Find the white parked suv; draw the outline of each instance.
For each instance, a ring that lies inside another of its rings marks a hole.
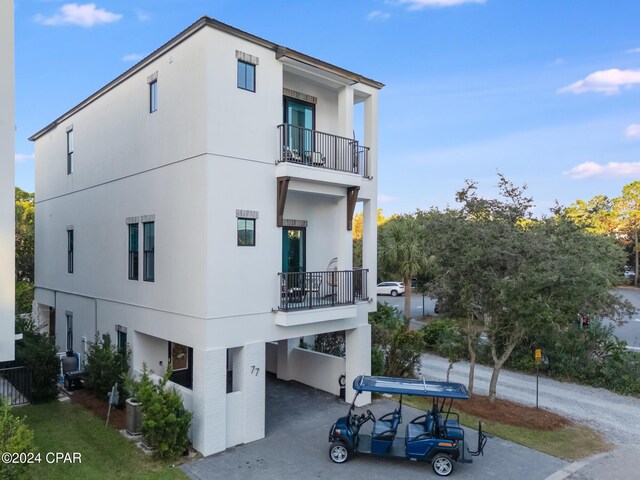
[[[402,295],[405,293],[405,287],[404,283],[400,282],[382,282],[377,285],[377,295],[389,295],[393,296]]]

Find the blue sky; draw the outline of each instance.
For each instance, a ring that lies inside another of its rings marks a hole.
[[[640,3],[636,0],[370,0],[341,1],[223,0],[96,0],[90,3],[49,0],[16,0],[16,185],[33,192],[33,145],[26,139],[204,15],[385,83],[380,99],[379,148],[379,204],[385,215],[454,204],[454,193],[469,179],[477,180],[485,194],[494,194],[498,170],[518,184],[527,184],[539,211],[543,213],[557,200],[564,205],[599,194],[619,196],[622,186],[640,177]]]

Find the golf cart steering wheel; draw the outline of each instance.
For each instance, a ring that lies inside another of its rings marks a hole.
[[[374,423],[376,420],[376,419],[373,413],[369,410],[367,410],[367,419],[371,419]]]

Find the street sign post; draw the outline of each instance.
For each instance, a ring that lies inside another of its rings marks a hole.
[[[538,401],[539,393],[539,366],[541,362],[541,356],[542,358],[541,349],[537,348],[536,347],[534,355],[536,368],[536,409],[538,409],[539,405]]]

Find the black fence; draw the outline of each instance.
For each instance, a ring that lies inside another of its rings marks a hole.
[[[11,405],[29,404],[31,400],[31,388],[32,382],[30,368],[24,365],[21,365],[17,362],[4,362],[0,364],[0,397],[6,401]]]
[[[281,290],[280,310],[286,311],[306,309],[323,308],[342,305],[347,305],[368,300],[367,281],[367,269],[356,269],[354,270],[310,272],[292,272],[279,274]]]
[[[294,163],[320,168],[358,174],[370,178],[369,155],[369,148],[360,145],[357,140],[299,127],[287,124],[278,125],[280,141],[280,155],[277,163],[285,162]]]

